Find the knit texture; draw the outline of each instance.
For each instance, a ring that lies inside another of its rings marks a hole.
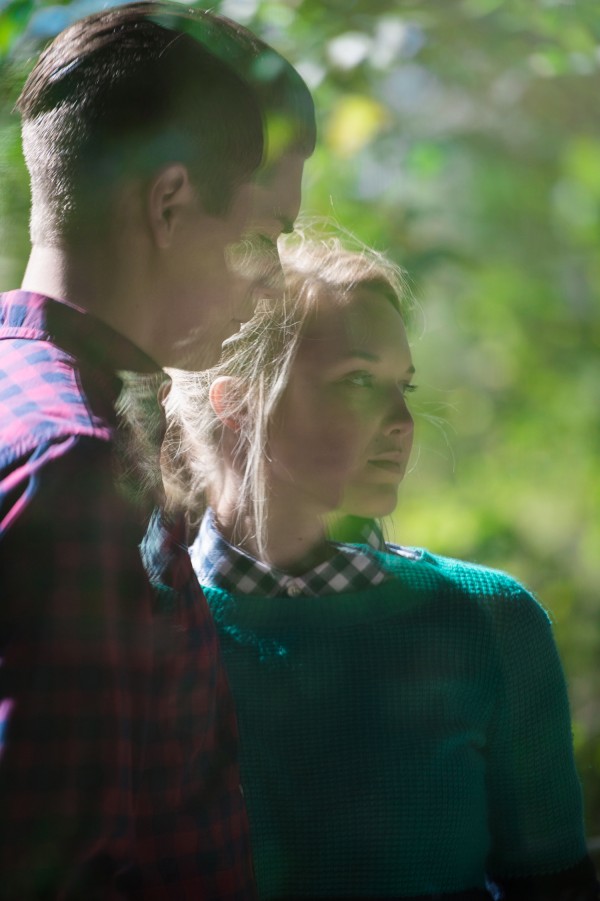
[[[422,552],[413,559],[381,553],[382,566],[396,577],[370,590],[317,597],[237,597],[216,588],[204,588],[218,627],[240,721],[243,783],[249,814],[259,893],[263,899],[285,896],[403,896],[460,891],[485,885],[486,874],[497,879],[561,871],[585,857],[581,792],[574,765],[566,687],[546,612],[522,586],[501,572]]]

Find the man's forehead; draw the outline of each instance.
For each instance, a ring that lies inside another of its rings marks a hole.
[[[260,168],[256,174],[255,181],[259,184],[271,187],[283,186],[290,181],[299,181],[302,176],[306,158],[302,153],[294,149],[288,149],[276,156],[272,155]]]

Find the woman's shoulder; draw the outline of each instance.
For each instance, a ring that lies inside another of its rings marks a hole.
[[[385,551],[374,551],[386,571],[412,590],[434,595],[440,600],[453,600],[460,604],[468,603],[486,611],[495,617],[509,617],[512,621],[516,617],[530,622],[537,620],[549,621],[548,613],[531,591],[509,573],[478,563],[436,554],[424,548],[402,546],[386,542]]]
[[[404,546],[386,542],[384,549],[374,552],[388,571],[405,575],[412,574],[414,578],[444,582],[459,589],[481,593],[500,593],[517,594],[525,591],[524,587],[513,577],[505,571],[470,561],[438,554],[421,547]]]

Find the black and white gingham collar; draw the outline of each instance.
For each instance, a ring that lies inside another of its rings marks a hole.
[[[225,540],[216,527],[213,513],[209,510],[205,515],[197,536],[190,550],[193,566],[202,585],[219,588],[235,593],[273,597],[281,595],[294,596],[316,596],[341,592],[360,591],[376,586],[390,577],[373,550],[364,547],[332,542],[335,553],[326,561],[318,564],[301,575],[291,575],[257,560]]]
[[[386,551],[387,547],[383,531],[377,520],[365,520],[356,539],[356,541],[366,545],[378,551]]]
[[[386,541],[383,530],[378,520],[374,519],[365,519],[356,532],[356,536],[353,540],[357,543],[366,545],[373,550],[404,557],[410,559],[419,559],[422,554],[422,549],[400,545]]]

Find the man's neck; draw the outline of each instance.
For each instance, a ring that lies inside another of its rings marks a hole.
[[[22,282],[22,289],[41,294],[60,300],[67,300],[80,306],[87,308],[86,304],[77,301],[74,296],[70,296],[67,255],[61,248],[33,245]]]
[[[132,278],[123,279],[123,271],[119,264],[119,255],[112,253],[109,247],[75,251],[59,246],[33,245],[22,283],[22,289],[60,300],[67,301],[91,313],[148,353],[144,340],[144,329],[148,322],[150,313],[147,308],[145,317],[140,317],[138,298],[135,291],[135,282]]]

